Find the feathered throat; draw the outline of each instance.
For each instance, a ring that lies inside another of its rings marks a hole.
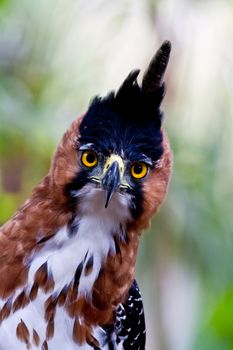
[[[103,286],[97,287],[102,278],[106,282],[106,273],[102,273],[106,265],[110,267],[115,264],[114,270],[120,267],[116,257],[121,254],[121,246],[126,246],[126,241],[129,239],[125,230],[130,217],[127,198],[115,193],[108,208],[104,209],[104,196],[103,191],[88,185],[81,189],[76,195],[79,201],[79,207],[75,218],[46,240],[38,236],[38,242],[41,248],[33,251],[27,262],[29,269],[27,287],[18,288],[13,297],[9,298],[6,303],[2,302],[2,310],[8,309],[7,313],[3,311],[1,316],[5,326],[0,332],[2,338],[6,329],[11,329],[13,324],[19,324],[16,336],[30,345],[29,335],[25,337],[25,331],[29,326],[36,330],[37,337],[41,340],[41,335],[44,334],[44,342],[50,341],[51,346],[59,347],[59,338],[54,338],[54,324],[57,324],[56,332],[65,337],[66,328],[64,323],[68,323],[73,331],[70,338],[80,345],[91,334],[96,332],[96,322],[105,324],[112,321],[112,307],[108,309],[109,302],[98,295]],[[43,307],[45,311],[44,316],[40,321],[40,327],[34,315],[34,310]],[[134,265],[130,259],[131,267],[126,266],[127,274],[134,275]],[[62,321],[56,322],[62,312],[65,316]],[[112,300],[112,305],[117,305],[119,294],[116,300]],[[108,293],[112,293],[112,299],[115,295],[111,291],[111,285],[109,285]],[[17,310],[20,310],[20,318],[23,322],[19,320]],[[113,262],[107,264],[107,258]],[[100,335],[98,345],[102,342]],[[125,294],[127,289],[120,291]],[[87,324],[91,324],[88,329]]]

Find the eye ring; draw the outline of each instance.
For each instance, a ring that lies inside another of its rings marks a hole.
[[[87,150],[83,152],[81,156],[81,161],[84,166],[90,168],[96,166],[98,162],[98,157],[96,153],[94,151],[90,150]]]
[[[146,163],[142,162],[137,162],[133,164],[131,168],[131,173],[132,177],[136,179],[140,179],[144,178],[147,174],[148,170],[148,165]]]

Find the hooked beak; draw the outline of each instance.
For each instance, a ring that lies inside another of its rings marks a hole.
[[[105,208],[107,208],[110,200],[114,192],[119,188],[120,184],[121,175],[120,174],[119,164],[118,161],[115,160],[109,167],[106,172],[102,180],[102,186],[103,188],[106,192],[106,197]]]

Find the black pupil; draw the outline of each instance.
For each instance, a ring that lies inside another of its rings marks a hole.
[[[137,164],[134,166],[134,170],[135,174],[141,174],[143,169],[142,165],[141,164]]]
[[[94,163],[96,159],[96,157],[94,153],[89,153],[88,155],[87,153],[86,159],[88,163]]]

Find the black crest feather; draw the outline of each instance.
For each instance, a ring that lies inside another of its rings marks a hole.
[[[160,106],[164,93],[164,86],[162,79],[168,63],[171,47],[170,42],[165,41],[155,55],[152,60],[143,78],[142,87],[138,85],[137,78],[140,70],[132,70],[116,93],[112,92],[104,98],[96,97],[91,103],[87,112],[84,117],[80,127],[80,143],[94,143],[97,148],[103,153],[116,152],[120,153],[123,149],[127,159],[136,160],[137,154],[143,153],[155,161],[160,158],[163,152],[161,125],[163,115],[160,110]]]
[[[168,41],[164,41],[162,45],[158,51],[156,53],[152,59],[148,67],[148,68],[143,77],[142,84],[142,90],[144,94],[144,95],[151,96],[155,95],[161,87],[162,86],[164,85],[162,81],[165,71],[167,67],[170,55],[171,49],[171,43]]]

